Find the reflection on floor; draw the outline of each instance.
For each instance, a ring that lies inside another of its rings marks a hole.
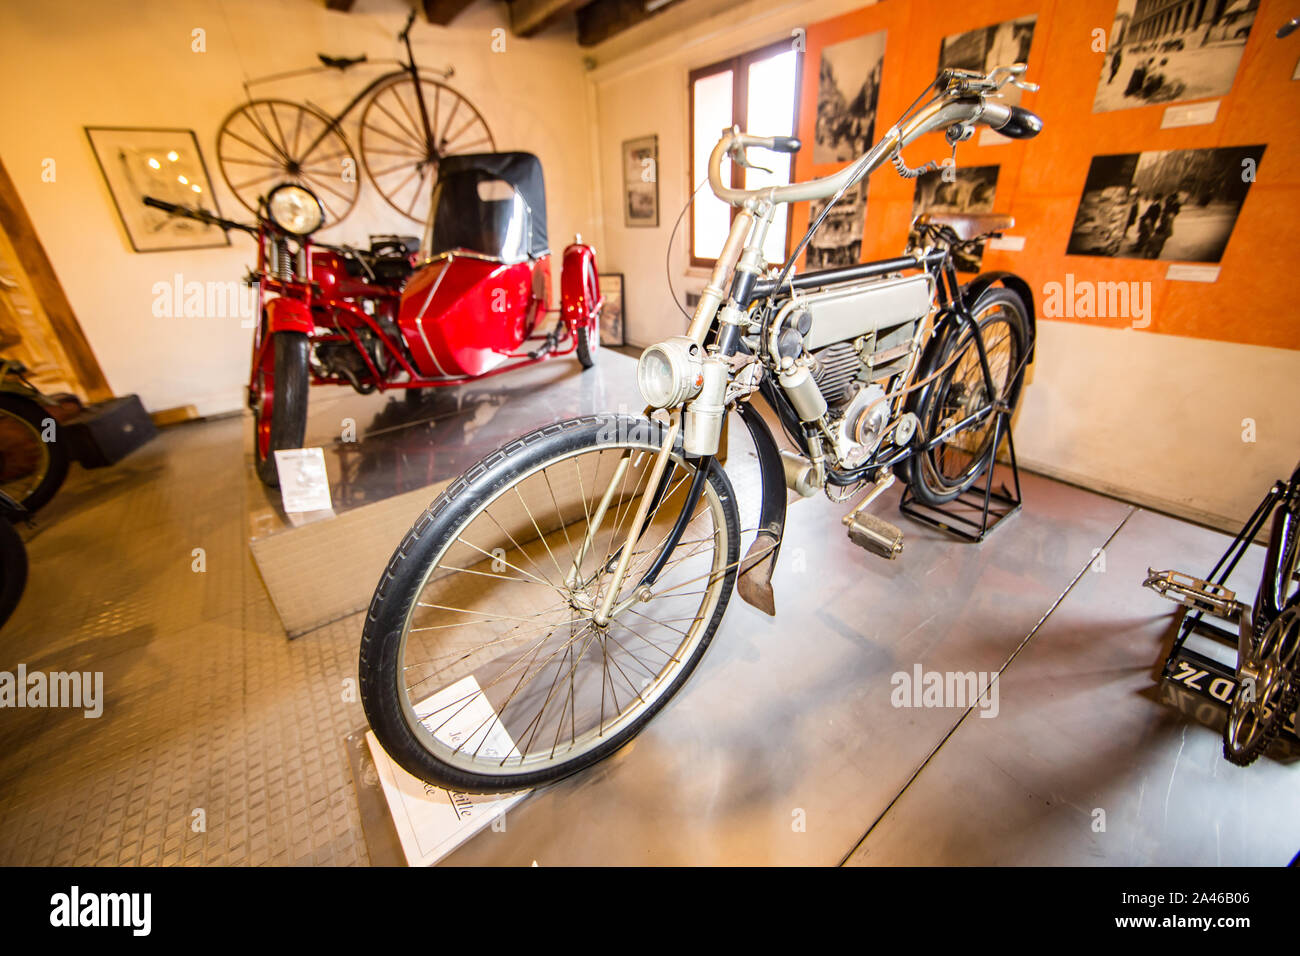
[[[1218,737],[1153,700],[1151,670],[1161,657],[1172,606],[1139,587],[1145,567],[1207,568],[1227,542],[1223,536],[1051,481],[1027,476],[1024,510],[981,545],[961,544],[899,517],[908,539],[902,559],[887,563],[853,547],[838,522],[844,508],[820,499],[796,502],[775,583],[778,613],[772,620],[735,600],[709,654],[685,690],[629,748],[596,769],[532,795],[510,815],[504,832],[486,831],[448,859],[458,864],[675,863],[1286,863],[1300,846],[1295,768],[1266,760],[1240,771],[1221,760]],[[249,557],[248,538],[284,525],[277,503],[250,475],[247,420],[231,419],[170,429],[115,470],[74,474],[29,539],[33,570],[28,592],[0,642],[0,669],[103,671],[106,702],[98,720],[67,709],[0,711],[0,864],[367,863],[369,858],[342,739],[364,722],[353,689],[360,618],[353,616],[288,642]],[[401,398],[316,389],[308,442],[326,446],[336,507],[349,509],[447,476],[529,426],[591,409],[638,408],[630,359],[607,352],[593,374],[559,361],[441,395],[409,416]],[[894,676],[923,671],[1000,672],[997,717],[957,708],[893,706]],[[745,527],[753,527],[753,460],[742,429],[730,457]],[[895,515],[896,492],[872,510]],[[359,442],[342,442],[350,419]]]

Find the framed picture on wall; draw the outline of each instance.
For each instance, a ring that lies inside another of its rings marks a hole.
[[[625,200],[624,207],[625,225],[629,227],[657,227],[659,223],[659,200],[657,178],[657,135],[651,135],[623,142],[623,169]]]
[[[625,326],[624,275],[620,273],[599,275],[599,280],[604,302],[600,318],[600,341],[602,345],[621,346],[625,344]]]
[[[1067,248],[1067,254],[1212,263],[1220,262],[1265,150],[1265,145],[1251,145],[1096,156],[1092,158]]]
[[[136,253],[227,246],[230,240],[220,228],[173,216],[143,204],[143,199],[148,196],[187,206],[198,206],[219,215],[220,211],[195,134],[189,129],[86,127],[86,133],[132,248]]]
[[[1141,3],[1136,0],[1118,0],[1094,99],[1093,113],[1221,96],[1231,89],[1256,16],[1258,4],[1246,0],[1182,5]]]
[[[819,164],[845,161],[859,156],[874,143],[874,128],[887,33],[879,31],[825,47],[821,53],[817,93],[817,110],[813,162]]]

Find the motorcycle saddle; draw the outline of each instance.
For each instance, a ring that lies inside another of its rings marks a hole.
[[[926,213],[917,218],[918,225],[932,225],[950,228],[960,241],[969,241],[978,237],[1000,232],[1013,228],[1016,223],[1011,215],[987,213]]]

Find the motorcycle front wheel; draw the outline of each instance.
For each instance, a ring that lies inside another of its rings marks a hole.
[[[256,380],[254,400],[254,441],[257,471],[260,479],[269,487],[279,487],[279,480],[274,450],[301,448],[305,437],[309,381],[307,336],[300,332],[282,331],[273,334],[268,348],[264,350],[262,362]]]
[[[501,448],[468,470],[435,500],[398,547],[379,582],[365,622],[360,659],[360,688],[366,716],[385,750],[411,774],[459,792],[507,792],[546,784],[589,766],[623,747],[679,691],[709,646],[735,584],[740,532],[735,497],[722,468],[710,459],[700,495],[674,548],[663,555],[700,463],[684,457],[679,438],[657,487],[647,487],[666,426],[644,419],[604,414],[548,425]],[[645,495],[651,504],[607,624],[596,623],[622,549]],[[654,563],[663,568],[651,584],[645,574]]]

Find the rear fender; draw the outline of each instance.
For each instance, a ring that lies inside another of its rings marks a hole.
[[[963,298],[968,305],[973,304],[978,297],[991,286],[999,284],[1017,293],[1025,304],[1027,313],[1029,340],[1026,352],[1028,357],[1026,367],[1034,361],[1034,351],[1036,343],[1036,316],[1033,292],[1027,282],[1019,276],[1005,271],[983,272],[963,287]]]
[[[570,328],[592,327],[603,301],[601,294],[594,250],[584,243],[574,242],[564,249],[561,268],[561,307],[563,319]]]

